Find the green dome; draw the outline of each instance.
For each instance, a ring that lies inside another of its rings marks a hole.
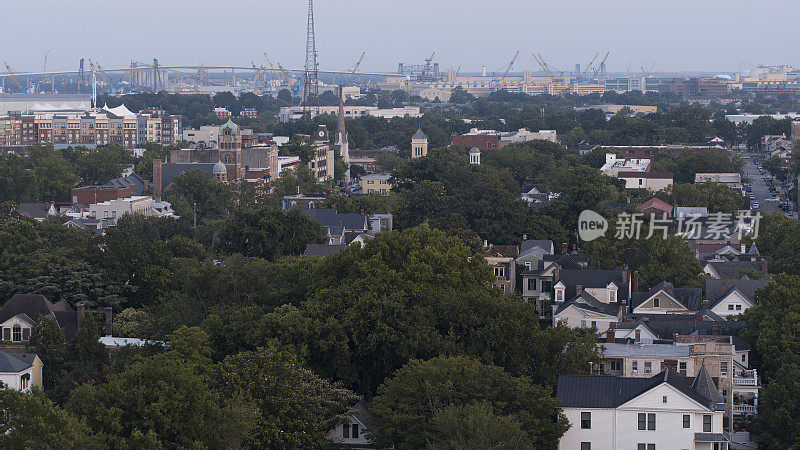
[[[231,132],[235,134],[239,127],[229,118],[227,122],[221,126],[220,127],[220,134],[224,128],[229,128],[233,131]]]
[[[212,170],[212,173],[226,173],[227,171],[226,166],[220,161],[218,161],[214,166]]]

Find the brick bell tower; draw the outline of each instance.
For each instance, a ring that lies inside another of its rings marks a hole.
[[[218,139],[219,151],[219,159],[225,166],[227,170],[227,181],[241,180],[242,176],[241,163],[242,137],[240,128],[228,118],[228,121],[220,127]]]

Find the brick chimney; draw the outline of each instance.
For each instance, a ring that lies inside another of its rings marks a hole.
[[[712,335],[718,335],[719,333],[719,329],[718,325],[714,324],[712,327]]]
[[[703,317],[702,314],[698,314],[697,316],[697,320],[698,322],[702,322],[703,321]]]
[[[582,286],[583,285],[576,285],[575,290],[576,288],[576,295],[581,295],[583,291]]]
[[[767,260],[763,259],[761,261],[761,272],[765,274],[766,274],[766,261]]]
[[[615,341],[615,330],[611,328],[609,328],[606,332],[606,342],[609,343],[614,343]]]
[[[721,294],[724,295],[726,291],[726,283],[723,279],[721,282]]]
[[[634,271],[633,274],[633,292],[634,294],[638,294],[639,290],[639,275],[638,271]]]
[[[162,159],[153,159],[153,196],[156,202],[160,202],[163,187],[162,184]]]
[[[83,316],[84,316],[86,312],[85,309],[85,304],[84,302],[80,302],[75,306],[77,306],[78,324],[78,328],[80,329],[83,320]]]
[[[637,344],[641,343],[641,330],[637,329],[635,331],[635,343]]]
[[[111,307],[106,307],[105,310],[105,335],[108,336],[113,336],[112,332],[112,328],[113,308]]]
[[[704,299],[702,302],[702,309],[708,309],[710,305],[708,299]]]

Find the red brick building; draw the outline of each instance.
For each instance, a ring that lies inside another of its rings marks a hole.
[[[132,184],[122,187],[100,186],[88,186],[71,189],[72,205],[78,205],[88,206],[90,205],[116,199],[129,197],[134,195],[136,190],[136,186]]]
[[[451,135],[451,141],[452,145],[463,145],[469,147],[476,147],[483,150],[484,149],[490,150],[500,148],[499,141],[500,143],[500,136],[495,134],[465,134],[463,135]]]

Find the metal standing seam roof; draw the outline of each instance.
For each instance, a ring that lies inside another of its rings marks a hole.
[[[559,375],[556,396],[560,399],[562,407],[590,408],[615,408],[664,383],[668,384],[695,401],[708,408],[713,409],[711,400],[693,388],[687,379],[668,369],[649,378],[623,377],[604,375]]]

